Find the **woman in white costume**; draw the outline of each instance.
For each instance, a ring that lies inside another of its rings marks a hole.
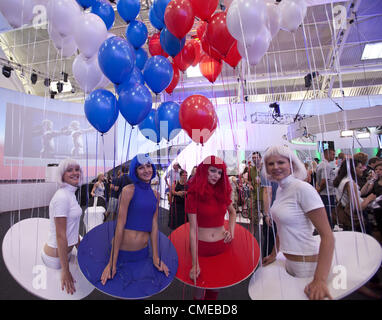
[[[327,280],[331,267],[334,249],[334,237],[327,219],[325,208],[319,195],[311,185],[303,181],[306,177],[306,171],[303,164],[289,148],[281,146],[276,146],[268,149],[263,158],[265,172],[271,181],[276,181],[279,185],[276,198],[270,210],[271,219],[275,221],[277,226],[276,245],[271,254],[263,259],[263,267],[275,261],[277,253],[280,249],[286,258],[286,271],[293,276],[302,278],[313,277],[312,281],[305,287],[305,294],[311,299],[318,299],[331,298],[327,284]],[[320,241],[312,235],[315,228],[320,236]]]
[[[77,201],[75,193],[80,183],[82,172],[80,165],[74,159],[63,159],[58,166],[59,181],[61,185],[54,195],[49,206],[49,212],[50,226],[48,240],[41,253],[42,259],[46,266],[55,269],[62,269],[61,274],[61,286],[62,290],[66,289],[67,293],[73,294],[75,291],[74,281],[69,269],[69,262],[72,250],[75,245],[78,249],[79,241],[79,230],[80,218],[82,214],[82,210]]]

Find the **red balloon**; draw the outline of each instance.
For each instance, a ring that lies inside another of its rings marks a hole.
[[[149,40],[148,45],[151,56],[160,55],[161,55],[167,58],[168,56],[168,55],[163,49],[161,46],[160,41],[160,32],[154,34],[153,35]]]
[[[222,63],[207,55],[204,55],[201,59],[199,63],[199,67],[201,72],[205,78],[207,78],[213,84],[221,72],[222,70]]]
[[[208,24],[206,33],[207,39],[211,46],[215,49],[224,57],[226,57],[229,51],[234,44],[235,40],[231,35],[228,30],[226,23],[226,12],[219,12],[214,14],[211,18],[210,22]]]
[[[219,61],[223,59],[223,56],[215,49],[209,44],[206,34],[204,34],[204,35],[201,39],[201,44],[204,52],[208,55]]]
[[[242,58],[238,50],[237,45],[237,41],[235,41],[235,43],[230,50],[227,55],[223,60],[224,61],[232,67],[235,68],[241,60]]]
[[[199,21],[198,26],[196,30],[197,35],[199,39],[201,39],[205,33],[207,29],[207,23],[203,21]]]
[[[172,62],[173,72],[173,77],[171,82],[167,88],[165,89],[168,94],[171,94],[176,87],[179,81],[180,76],[179,74],[179,70],[177,66],[173,63]]]
[[[192,42],[187,40],[185,45],[179,54],[174,57],[174,61],[176,65],[180,70],[184,72],[190,66],[191,66],[195,59],[195,49]]]
[[[194,62],[193,60],[192,66],[196,66],[199,62],[201,58],[201,47],[199,41],[192,39],[191,41],[194,48],[195,55]]]
[[[217,117],[214,107],[208,98],[202,95],[192,95],[183,101],[180,108],[179,114],[179,118],[182,129],[184,129],[193,141],[197,143],[203,143],[207,142],[212,135],[215,129],[216,129]]]
[[[219,1],[220,0],[190,0],[191,3],[194,11],[195,16],[196,16],[205,21],[208,21],[211,16],[215,11],[218,5]]]
[[[164,17],[164,21],[167,28],[173,35],[180,39],[184,38],[191,29],[194,23],[194,19],[195,17],[192,6],[189,0],[171,0],[168,4],[165,10]]]

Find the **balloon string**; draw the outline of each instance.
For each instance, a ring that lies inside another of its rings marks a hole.
[[[129,158],[129,152],[131,139],[132,133],[134,127],[132,126],[130,131],[128,143],[126,157],[126,164]]]
[[[123,153],[125,142],[126,131],[127,121],[125,120],[124,134],[123,138],[123,142],[121,154],[121,165],[122,167],[123,157]]]

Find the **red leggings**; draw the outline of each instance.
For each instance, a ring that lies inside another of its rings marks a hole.
[[[210,256],[214,256],[222,253],[228,249],[230,244],[231,243],[224,243],[224,240],[220,240],[215,242],[208,242],[199,240],[198,243],[198,255],[203,257]]]

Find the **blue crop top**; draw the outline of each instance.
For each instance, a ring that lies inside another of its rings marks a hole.
[[[157,199],[152,189],[151,188],[151,184],[139,181],[134,183],[135,188],[134,193],[129,205],[125,227],[125,229],[140,231],[151,232],[152,228],[152,221],[157,205]]]

